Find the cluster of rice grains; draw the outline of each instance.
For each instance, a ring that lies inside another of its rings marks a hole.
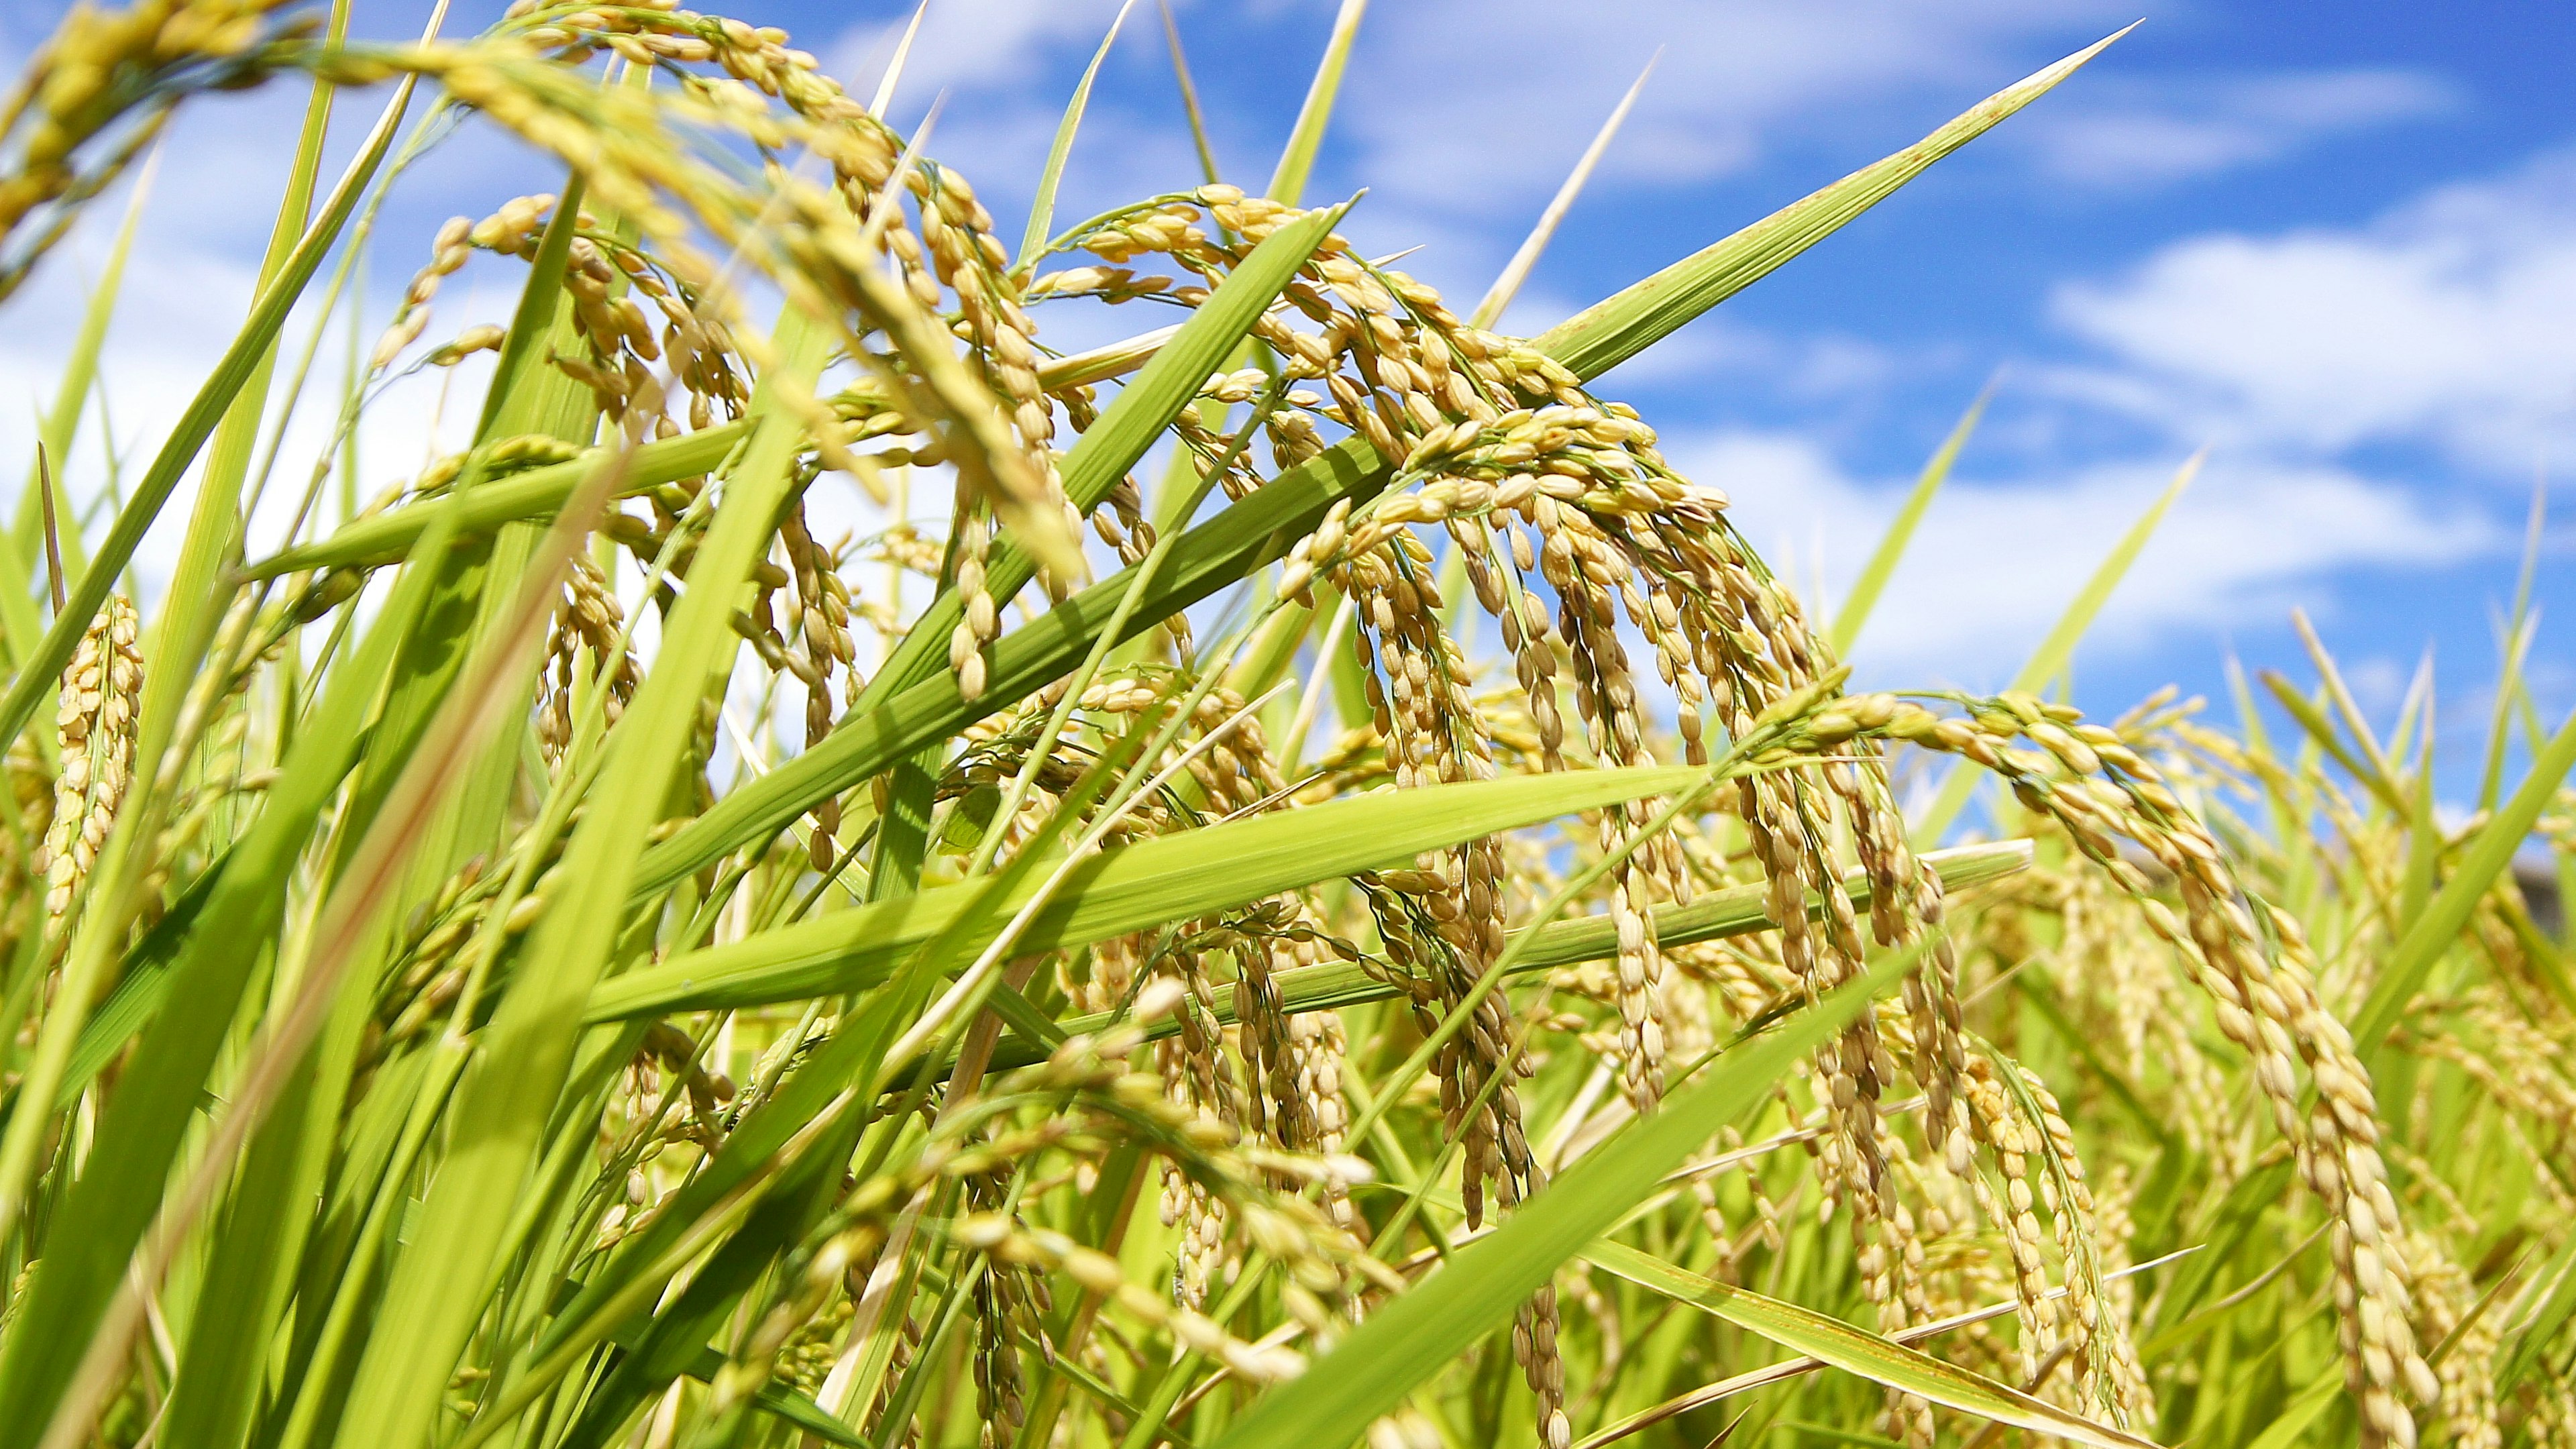
[[[59,762],[50,816],[34,871],[44,886],[43,900],[49,933],[59,940],[67,936],[78,893],[107,836],[134,769],[136,711],[140,700],[143,665],[138,644],[138,619],[133,605],[120,594],[113,596],[81,640],[61,680],[56,727]]]

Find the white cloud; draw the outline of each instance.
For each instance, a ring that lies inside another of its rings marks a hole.
[[[2094,466],[2059,480],[2004,482],[1953,479],[1921,524],[1855,650],[1864,677],[1873,684],[2000,686],[2060,616],[2126,529],[2151,505],[2171,476],[2169,463]],[[2169,514],[2088,636],[2089,648],[2131,649],[2181,630],[2213,630],[2305,602],[2314,612],[2331,603],[2329,574],[2358,566],[2432,566],[2492,548],[2499,542],[2483,519],[2437,517],[2402,490],[2335,468],[2235,464],[2214,462]],[[1857,479],[1810,439],[1783,433],[1732,431],[1668,441],[1667,450],[1684,471],[1731,494],[1735,523],[1803,597],[1813,598],[1819,572],[1831,605],[1857,574],[1904,497],[1904,482]]]
[[[1647,59],[1662,47],[1657,69],[1601,170],[1603,181],[1698,182],[1744,169],[1785,124],[1811,128],[1854,110],[1935,91],[1964,103],[2025,71],[2042,42],[2071,49],[2116,24],[2109,4],[1993,0],[1930,6],[1875,0],[1749,0],[1715,9],[1691,0],[1635,0],[1595,7],[1578,20],[1558,0],[1431,0],[1371,12],[1344,105],[1369,178],[1406,200],[1478,211],[1512,208],[1552,191]]]
[[[2057,323],[2104,352],[2109,365],[2069,370],[2052,380],[2061,389],[2163,422],[2181,433],[2275,449],[2336,450],[2369,443],[2431,443],[2459,460],[2519,472],[2550,451],[2564,454],[2576,409],[2576,226],[2576,151],[2567,149],[2501,178],[2444,188],[2356,229],[2312,229],[2271,236],[2207,235],[2171,244],[2122,278],[2062,288],[2052,304]]]
[[[942,91],[972,91],[980,94],[1021,89],[1059,60],[1078,52],[1087,58],[1119,11],[1118,0],[940,0],[928,8],[898,84],[900,95],[915,98],[911,112]],[[908,6],[893,19],[853,26],[818,52],[829,70],[862,99],[871,98],[912,15]],[[1128,37],[1150,27],[1151,17],[1141,11],[1129,17]]]
[[[2054,181],[2092,189],[2148,187],[2282,159],[2319,140],[2439,113],[2457,102],[2452,88],[2435,77],[2403,70],[2351,70],[2198,78],[2159,75],[2150,85],[2108,75],[2069,89],[2044,125],[2019,128],[2008,134],[2037,157],[2042,173]]]

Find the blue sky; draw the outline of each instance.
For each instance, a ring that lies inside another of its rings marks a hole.
[[[2165,680],[2217,696],[2227,652],[2304,675],[2288,611],[2306,608],[2384,718],[2427,647],[2437,655],[2448,736],[2473,740],[2534,479],[2576,468],[2576,107],[2563,78],[2576,12],[2543,4],[2163,4],[2084,72],[1839,235],[1599,385],[1645,409],[1678,466],[1734,496],[1739,524],[1804,591],[1833,594],[1862,562],[1913,473],[1986,379],[2000,375],[1994,407],[1857,652],[1868,683],[1999,685],[2179,463],[2205,446],[2210,460],[2077,659],[2079,702],[2112,713]],[[1372,252],[1421,246],[1407,268],[1472,304],[1640,67],[1662,51],[1635,114],[1506,323],[1529,332],[1922,133],[2007,83],[2139,17],[2135,2],[1381,0],[1371,9],[1309,200],[1370,188],[1352,226]],[[296,106],[283,95],[212,101],[180,119],[114,345],[118,437],[146,445],[239,316]],[[1058,112],[1117,7],[1113,0],[934,0],[894,118],[907,125],[944,94],[933,151],[971,177],[1014,234]],[[1264,181],[1334,18],[1328,0],[1175,3],[1227,180]],[[1159,20],[1145,0],[1116,45],[1066,181],[1063,215],[1197,179]],[[437,219],[553,183],[507,142],[466,136],[423,166],[391,211],[371,288],[382,315]],[[22,326],[0,346],[0,389],[42,391],[104,234],[92,225],[20,301]],[[786,27],[854,89],[872,86],[908,6],[791,3],[741,12]],[[2568,612],[2576,492],[2561,485],[2540,571],[2543,608]],[[2546,622],[2533,661],[2545,701],[2576,704],[2576,662]],[[360,4],[360,29],[390,35],[416,24],[420,6]],[[19,53],[52,22],[54,6],[15,7],[6,29]]]

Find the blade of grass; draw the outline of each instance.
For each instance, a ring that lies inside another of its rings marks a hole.
[[[145,1314],[143,1298],[159,1280],[190,1228],[232,1173],[232,1164],[290,1083],[302,1079],[307,1049],[340,998],[340,982],[431,826],[517,698],[504,682],[533,669],[563,576],[609,491],[606,468],[579,504],[560,519],[518,583],[507,626],[480,642],[459,691],[449,697],[422,737],[428,747],[406,763],[386,805],[356,845],[349,868],[323,903],[313,948],[288,1003],[260,1032],[199,1162],[182,1188],[164,1201],[147,1241],[93,1340],[45,1442],[48,1449],[69,1449],[84,1437]],[[246,1232],[220,1240],[193,1331],[227,1336],[183,1361],[180,1370],[253,1379],[287,1283],[268,1274],[293,1266],[277,1250],[275,1217],[247,1218]],[[287,1138],[271,1138],[279,1154],[253,1157],[244,1165],[247,1190],[292,1188],[301,1180],[284,1169],[310,1147]],[[248,1401],[227,1406],[221,1392],[231,1380],[202,1381],[196,1421],[238,1431],[247,1423]],[[289,1193],[268,1202],[254,1196],[250,1211],[291,1215],[303,1197]],[[373,992],[354,994],[360,1025]]]
[[[1598,1449],[1696,1409],[1831,1366],[1824,1360],[1808,1355],[1799,1355],[1693,1390],[1621,1419],[1577,1441],[1573,1449]],[[1887,1336],[1891,1342],[1908,1346],[1965,1327],[2014,1314],[2020,1309],[2018,1302],[2009,1300],[1900,1330]],[[2107,1282],[2150,1271],[2197,1249],[2186,1249],[2104,1275]],[[2059,1286],[2044,1295],[2050,1302],[2066,1298],[2069,1290]]]
[[[2536,625],[2531,612],[2530,603],[2545,526],[2547,494],[2545,482],[2536,483],[2527,519],[2525,542],[2504,644],[2504,665],[2498,686],[2488,752],[2479,793],[2479,809],[2491,811],[2500,796],[2505,753],[2513,708],[2523,689],[2522,668]]]
[[[1671,947],[1778,929],[1769,912],[1767,887],[1743,886],[1702,893],[1686,906],[1657,908],[1649,916],[1656,943]],[[1295,1014],[1394,999],[1404,991],[1354,963],[1330,962],[1281,972],[1272,979],[1282,1013]],[[1606,917],[1586,917],[1544,924],[1504,974],[1513,975],[1614,958],[1617,952],[1616,929]],[[1921,860],[1937,872],[1946,890],[1959,891],[2026,869],[2032,859],[2029,841],[2006,841],[1926,853]],[[1033,1043],[1008,1043],[996,1059],[996,1066],[1026,1065],[1042,1059]],[[1095,1033],[1113,1024],[1111,1012],[1074,1017],[1060,1023],[1065,1034]],[[1212,1012],[1219,1024],[1238,1023],[1233,986],[1215,987]],[[1872,895],[1866,878],[1857,872],[1845,877],[1844,888],[1856,908],[1865,910]],[[1148,1041],[1178,1034],[1181,1024],[1169,1017],[1144,1028]],[[1810,895],[1809,917],[1821,920],[1826,908],[1822,896]]]
[[[2503,1336],[2494,1383],[2499,1396],[2511,1394],[2538,1363],[2550,1343],[2576,1314],[2576,1240],[2572,1240],[2533,1283],[2532,1305]]]
[[[143,685],[135,753],[138,781],[148,795],[156,783],[157,763],[178,726],[178,716],[235,586],[228,566],[239,559],[244,518],[242,492],[257,443],[275,369],[278,327],[271,327],[247,368],[212,437],[176,563],[157,610],[157,624],[144,652],[154,663]],[[309,225],[335,87],[318,79],[312,85],[300,136],[257,279],[262,292],[285,280]],[[349,0],[334,0],[328,36],[333,43],[345,39]],[[342,191],[355,197],[348,181],[372,175],[376,165],[362,157],[343,180]],[[386,140],[399,112],[390,109],[379,125]],[[315,269],[308,265],[292,284],[300,294]]]
[[[2385,749],[2369,726],[2332,656],[2302,609],[2293,608],[2291,615],[2293,624],[2325,684],[2329,697],[2378,777],[2394,783],[2398,774]]]
[[[1428,1280],[1378,1310],[1300,1377],[1268,1391],[1225,1431],[1211,1449],[1295,1449],[1358,1441],[1372,1421],[1399,1405],[1425,1377],[1510,1320],[1519,1305],[1720,1127],[1735,1120],[1766,1096],[1772,1082],[1863,1009],[1875,993],[1893,986],[1899,973],[1882,966],[1802,1012],[1766,1038],[1726,1053],[1669,1097],[1657,1113],[1634,1123],[1554,1180],[1490,1235],[1462,1248]]]
[[[338,236],[390,146],[412,88],[407,78],[322,209],[261,291],[249,317],[176,424],[73,589],[68,611],[57,617],[37,647],[21,660],[18,676],[0,706],[0,740],[19,735],[52,686],[147,531],[198,454],[266,357],[297,298]]]
[[[1341,0],[1322,60],[1313,77],[1288,140],[1265,191],[1269,199],[1292,207],[1300,203],[1332,114],[1355,39],[1367,7],[1367,0]]]
[[[2454,872],[2393,949],[2353,1023],[2353,1037],[2366,1062],[2372,1058],[2438,960],[2458,942],[2478,904],[2506,871],[2576,761],[2576,713],[2571,715],[2537,755],[2524,782],[2462,852]]]
[[[46,463],[48,459],[69,460],[90,393],[98,384],[98,357],[121,290],[123,274],[160,164],[161,149],[156,145],[139,169],[126,212],[101,273],[91,292],[52,404],[39,425],[38,460],[20,500],[15,531],[16,547],[0,558],[0,627],[11,660],[32,649],[43,630],[28,596],[28,578],[36,559],[37,503],[50,510],[64,501]],[[46,536],[70,544],[66,560],[72,575],[84,569],[85,552],[76,522],[66,541],[56,526]],[[63,599],[59,591],[54,595],[55,613],[62,613]],[[50,753],[51,741],[39,735],[40,744]]]
[[[1057,193],[1064,167],[1085,113],[1095,80],[1136,0],[1125,0],[1085,71],[1057,128],[1038,186],[1014,271],[1023,276],[1032,269],[1046,242],[1053,220]]]
[[[1596,377],[1637,354],[1865,212],[1937,162],[2049,91],[2127,32],[2126,28],[1992,95],[1915,144],[1797,202],[1567,320],[1536,340],[1540,348],[1583,378]]]
[[[2409,811],[2405,796],[2387,776],[2351,753],[2320,703],[2304,697],[2290,681],[2275,671],[2265,670],[2259,675],[2266,687],[2315,744],[2373,793],[2394,814],[2402,816]]]
[[[2500,798],[2514,708],[2526,689],[2524,672],[2536,631],[2536,621],[2526,617],[2517,620],[2506,640],[2491,719],[2478,800],[2479,810],[2492,810]]]
[[[2105,1449],[2151,1449],[2152,1443],[1812,1310],[1694,1274],[1624,1244],[1599,1240],[1580,1249],[1578,1256],[1620,1278],[1673,1301],[1692,1306],[1779,1345],[1884,1386],[1986,1419]]]
[[[2344,1372],[2338,1366],[2321,1375],[2282,1410],[2262,1433],[2248,1443],[2247,1449],[2288,1449],[2304,1441],[2308,1431],[2345,1390]]]
[[[1157,0],[1179,92],[1189,123],[1194,144],[1204,180],[1211,185],[1218,184],[1221,179],[1178,28],[1169,0]]]
[[[1469,326],[1487,330],[1494,326],[1527,279],[1637,101],[1662,54],[1658,48],[1610,114],[1531,230],[1471,315]]]
[[[406,80],[389,102],[367,144],[346,170],[322,218],[308,229],[254,309],[253,316],[190,406],[74,590],[68,611],[58,615],[34,658],[27,661],[0,707],[0,739],[14,738],[53,685],[131,554],[195,455],[265,355],[296,296],[356,204],[359,193],[385,155],[413,88]],[[97,974],[123,943],[109,941],[106,922],[76,935],[62,990],[21,1085],[22,1102],[49,1103],[99,985]],[[17,1219],[46,1113],[15,1114],[0,1141],[0,1238]],[[123,900],[140,809],[129,800],[94,868],[95,892],[103,901]],[[158,740],[152,732],[154,717],[146,712],[135,756],[138,762],[154,761],[172,723],[164,713]],[[137,785],[152,778],[149,765],[137,771]],[[0,1428],[0,1444],[12,1443]],[[25,1427],[32,1436],[40,1422]]]
[[[452,1144],[394,1276],[350,1396],[346,1431],[391,1449],[415,1449],[429,1434],[450,1374],[470,1335],[498,1266],[504,1227],[566,1075],[579,1029],[579,1011],[615,947],[645,833],[660,812],[671,762],[683,759],[709,677],[739,642],[728,621],[733,593],[748,578],[790,481],[797,426],[767,379],[753,405],[760,420],[691,568],[691,585],[667,624],[658,658],[608,739],[602,775],[621,784],[598,795],[565,850],[561,868],[585,890],[546,913],[528,941],[526,959],[547,963],[544,972],[521,973],[501,1000],[452,1111]],[[825,331],[792,309],[782,321],[775,351],[795,385],[809,389],[828,345]]]
[[[1033,921],[1020,943],[1028,951],[1069,948],[1200,915],[1565,813],[1666,792],[1697,781],[1705,772],[1693,767],[1663,767],[1478,782],[1335,801],[1309,809],[1261,816],[1121,847],[1082,864],[1055,905]],[[679,1003],[748,1004],[862,989],[981,897],[971,882],[826,916],[679,957],[604,984],[587,1009],[596,1022],[701,1008]]]
[[[1923,516],[1949,477],[1957,457],[1977,427],[2000,379],[1990,379],[1922,470],[1915,485],[1836,614],[1830,636],[1836,655],[1849,654],[1885,587],[1905,553]]]
[[[2445,841],[2435,814],[2433,734],[2429,718],[2421,745],[2419,768],[2410,783],[2406,857],[2397,906],[2395,929],[2400,938],[2415,925],[2431,898]]]
[[[930,0],[921,0],[907,24],[868,107],[870,117],[882,120],[887,116],[913,45],[929,7]]]
[[[21,1300],[16,1328],[0,1349],[0,1400],[18,1408],[0,1424],[0,1443],[33,1441],[151,1218],[222,1046],[232,1030],[235,1007],[285,905],[285,883],[319,817],[365,744],[391,747],[362,728],[365,716],[433,588],[429,570],[407,571],[351,665],[333,673],[311,728],[303,731],[256,825],[226,860],[206,905],[228,929],[188,934],[167,979],[192,1009],[154,1014],[100,1125],[105,1134],[68,1202],[82,1229],[55,1242]],[[47,1117],[22,1106],[12,1122]]]

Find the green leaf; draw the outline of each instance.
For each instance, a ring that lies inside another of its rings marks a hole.
[[[1570,772],[1367,795],[1161,837],[1100,854],[1081,864],[1023,932],[1017,952],[1066,949],[1217,911],[1562,814],[1679,790],[1706,777],[1698,766]],[[682,956],[602,985],[590,1002],[588,1020],[608,1021],[720,1006],[746,1006],[865,989],[983,898],[981,882],[966,882],[822,917]],[[975,945],[988,941],[1032,886],[981,906],[988,913]]]
[[[1270,199],[1292,207],[1299,204],[1332,114],[1356,35],[1367,7],[1367,0],[1342,0],[1324,55],[1313,77],[1290,136],[1265,193]]]
[[[2538,1299],[2512,1330],[2508,1341],[2500,1344],[2499,1365],[2493,1385],[2499,1397],[2509,1395],[2540,1360],[2553,1339],[2576,1314],[2576,1240],[2570,1240],[2535,1283]]]
[[[317,543],[290,548],[246,566],[248,577],[269,577],[303,570],[392,563],[411,553],[435,510],[425,502],[354,521]],[[459,537],[483,535],[507,522],[545,518],[561,507],[581,482],[595,471],[605,453],[595,450],[582,456],[477,485],[458,519]],[[747,418],[643,445],[631,457],[618,496],[633,496],[660,485],[718,470],[749,436],[751,424]]]
[[[2330,1368],[2286,1406],[2264,1431],[2246,1444],[2248,1449],[2288,1449],[2302,1441],[2310,1428],[2343,1395],[2346,1386],[2342,1369],[2337,1366]]]
[[[1642,351],[1842,227],[1939,161],[2053,88],[2126,32],[2126,28],[1987,98],[1919,142],[1794,203],[1568,319],[1536,340],[1541,349],[1584,378],[1595,377]]]
[[[1831,630],[1831,642],[1838,655],[1848,654],[1903,556],[1923,516],[1947,480],[1958,455],[1977,426],[1992,397],[1995,385],[1991,383],[1977,396],[1922,471],[1914,487],[1836,615]]]
[[[1766,1038],[1724,1053],[1667,1098],[1659,1112],[1633,1123],[1552,1181],[1491,1234],[1457,1251],[1423,1284],[1386,1304],[1300,1377],[1267,1392],[1217,1440],[1212,1449],[1301,1449],[1358,1442],[1372,1421],[1396,1407],[1419,1384],[1478,1341],[1508,1323],[1521,1303],[1656,1187],[1662,1177],[1718,1131],[1764,1099],[1774,1081],[1866,1007],[1872,995],[1896,983],[1906,962],[1890,961],[1817,1003]]]
[[[76,513],[62,487],[60,472],[68,467],[78,427],[97,378],[98,357],[121,290],[122,278],[159,163],[157,151],[139,173],[124,219],[84,313],[52,404],[40,426],[40,442],[50,469],[31,460],[14,530],[16,548],[0,550],[0,631],[9,659],[32,648],[43,632],[30,591],[31,579],[44,565],[42,476],[51,471],[66,582],[83,572],[86,554]],[[37,743],[50,757],[54,741],[40,731]]]
[[[2530,772],[2508,802],[2479,832],[2463,854],[2457,868],[2399,942],[2383,966],[2353,1024],[2353,1038],[2366,1060],[2378,1049],[2435,964],[2462,936],[2478,903],[2506,871],[2576,761],[2576,715],[2571,715],[2533,762]]]
[[[1708,1279],[1623,1244],[1604,1241],[1584,1246],[1578,1254],[1588,1262],[1673,1301],[1693,1306],[1779,1345],[1880,1384],[1963,1412],[2103,1449],[2153,1449],[2152,1442],[2100,1424],[2025,1393],[1812,1310]]]
[[[1469,325],[1490,330],[1499,320],[1540,259],[1638,99],[1662,52],[1658,50],[1622,97],[1510,260],[1470,315]]]
[[[1768,886],[1744,885],[1699,893],[1688,905],[1659,907],[1649,916],[1656,943],[1667,948],[1777,929],[1770,916]],[[1402,989],[1355,963],[1335,961],[1279,972],[1271,981],[1282,1013],[1295,1014],[1394,999]],[[1543,925],[1505,974],[1518,975],[1616,956],[1616,926],[1607,916],[1591,916]],[[1956,892],[2027,868],[2032,858],[2031,842],[2014,840],[1926,853],[1921,862],[1938,874],[1946,892]],[[996,1066],[1025,1065],[1040,1060],[1053,1041],[1023,1030],[1024,1039],[1005,1043],[996,1056]],[[1099,1032],[1111,1025],[1114,1013],[1097,1013],[1050,1025],[1058,1036]],[[1220,983],[1213,990],[1213,1015],[1222,1024],[1236,1024],[1235,987]],[[1856,871],[1845,877],[1844,888],[1856,909],[1866,911],[1873,894],[1866,873]],[[1157,1040],[1180,1032],[1180,1021],[1168,1016],[1145,1027],[1146,1039]],[[1809,894],[1810,918],[1821,919],[1825,908],[1821,895]]]
[[[1205,122],[1175,18],[1168,0],[1157,0],[1179,92],[1187,115],[1196,152],[1205,182],[1212,185],[1220,182],[1221,177],[1209,139]]]
[[[253,968],[277,932],[287,897],[287,884],[315,824],[370,739],[362,724],[435,585],[433,569],[406,570],[355,658],[334,673],[307,729],[301,730],[257,821],[224,860],[197,914],[225,923],[225,929],[185,932],[161,991],[177,993],[190,1009],[153,1013],[103,1116],[96,1148],[68,1202],[69,1220],[81,1228],[52,1239],[0,1354],[0,1400],[14,1407],[0,1422],[0,1443],[29,1443],[49,1417],[42,1407],[63,1384],[161,1199],[161,1194],[234,1022]],[[17,1114],[39,1123],[48,1117],[22,1099]],[[389,740],[374,739],[375,750],[392,752]]]
[[[2319,704],[2302,695],[2288,679],[2275,671],[2263,670],[2259,675],[2268,690],[2316,745],[2348,771],[2392,811],[2403,816],[2409,809],[2404,795],[2384,773],[2352,754],[2341,738],[2341,733]]]
[[[1058,126],[1040,180],[1014,270],[1024,271],[1032,268],[1050,233],[1060,181],[1069,153],[1086,111],[1094,83],[1135,0],[1126,0],[1090,61]]]

